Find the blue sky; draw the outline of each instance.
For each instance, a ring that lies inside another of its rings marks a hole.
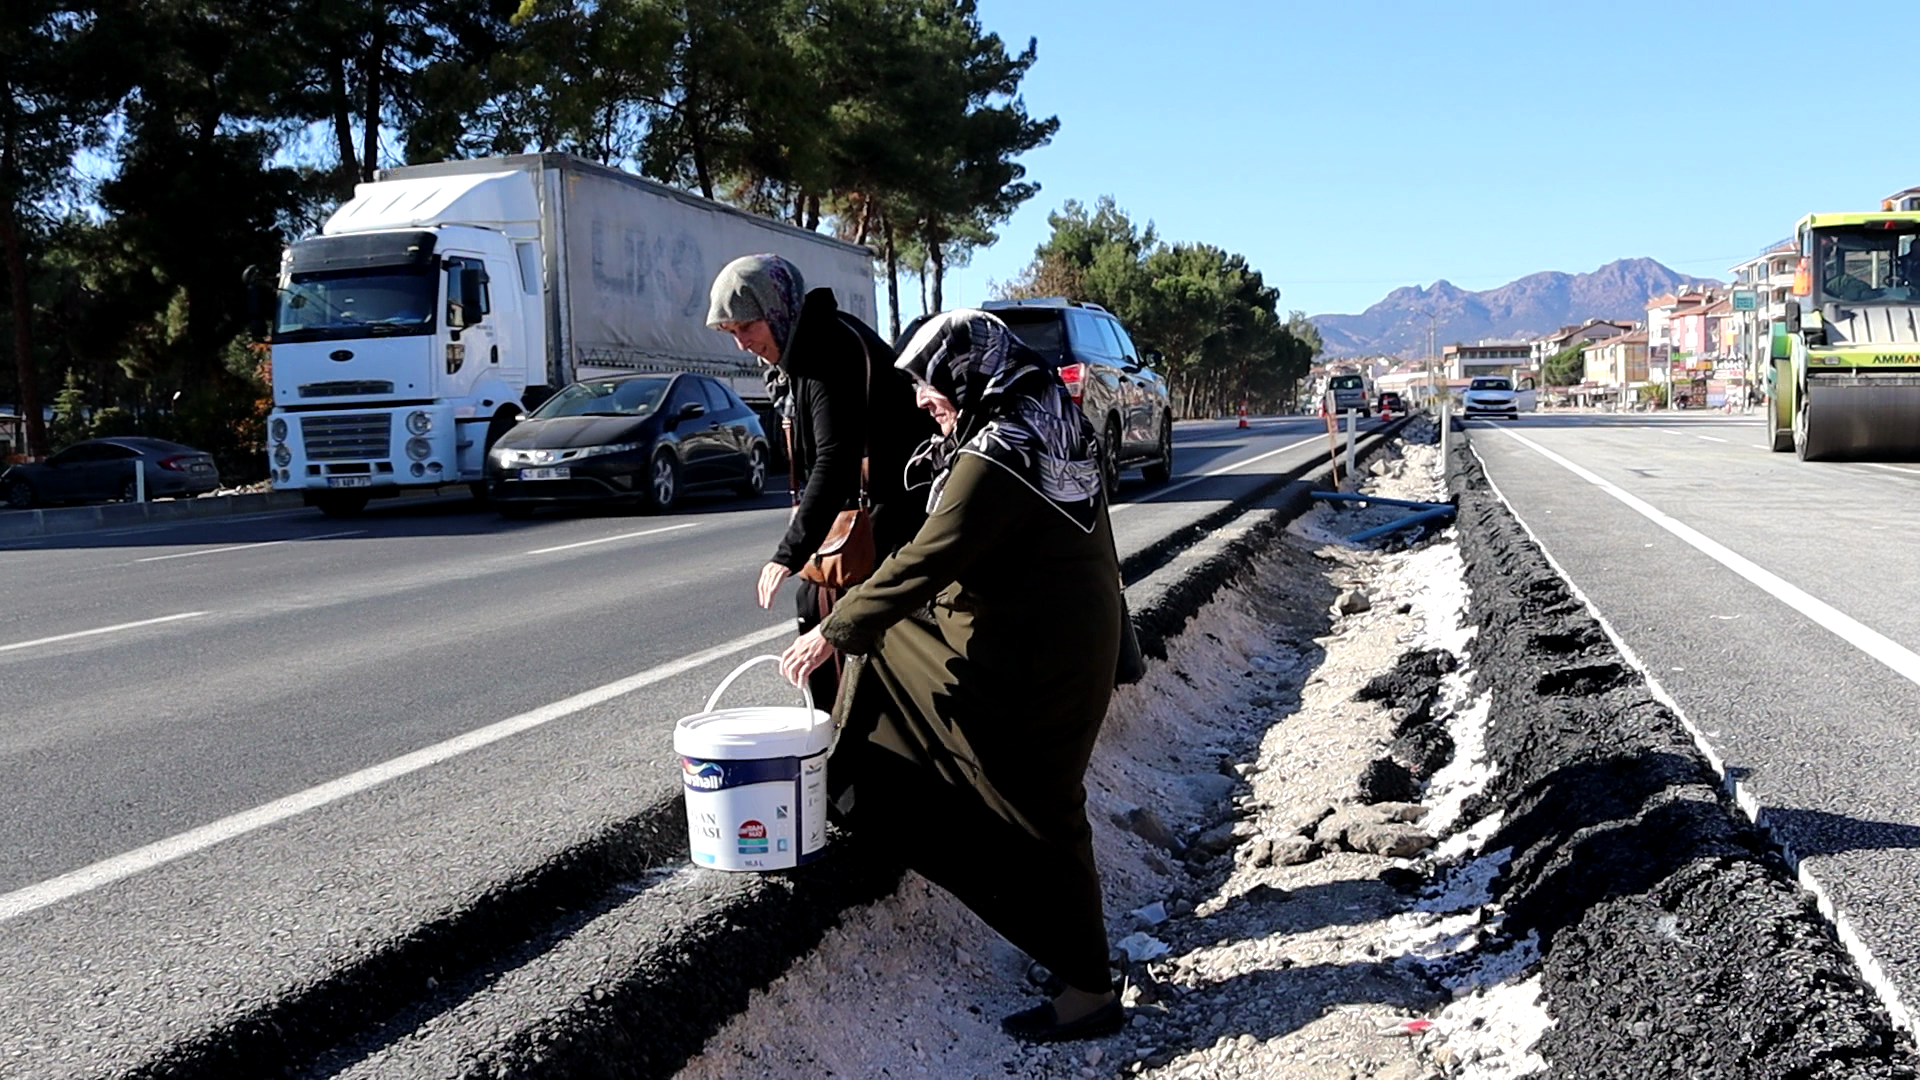
[[[988,282],[1015,276],[1047,233],[1046,215],[1064,201],[1110,194],[1138,221],[1153,220],[1165,240],[1209,242],[1241,253],[1282,291],[1281,309],[1357,313],[1397,286],[1445,280],[1483,290],[1538,270],[1588,271],[1617,258],[1650,255],[1678,271],[1712,277],[1780,237],[1807,211],[1874,208],[1885,194],[1920,183],[1920,130],[1902,74],[1913,54],[1911,6],[1834,0],[1653,3],[1355,0],[1310,4],[1180,0],[980,0],[982,22],[1016,49],[1037,35],[1040,59],[1023,85],[1028,110],[1062,120],[1053,143],[1021,159],[1043,191],[1001,229],[1002,240],[947,279],[949,307],[985,300]]]

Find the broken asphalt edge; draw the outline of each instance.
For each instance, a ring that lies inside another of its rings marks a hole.
[[[1709,1079],[1753,1076],[1754,1062],[1766,1062],[1767,1075],[1857,1080],[1915,1076],[1907,1009],[1812,876],[1755,819],[1758,809],[1698,729],[1546,550],[1488,477],[1469,436],[1457,438],[1447,473],[1469,585],[1476,690],[1489,694],[1487,749],[1499,768],[1480,808],[1505,814],[1486,851],[1511,848],[1513,858],[1494,886],[1512,940],[1537,939],[1546,1004],[1557,1021],[1536,1046],[1554,1076]]]
[[[344,1047],[394,1041],[411,1031],[398,1017],[428,1017],[452,1009],[462,988],[482,986],[505,966],[502,959],[535,953],[582,920],[621,907],[623,917],[656,920],[658,947],[639,955],[610,958],[607,977],[567,1010],[565,1032],[544,1028],[515,1031],[472,1075],[493,1076],[511,1060],[507,1075],[528,1077],[670,1077],[747,1004],[751,992],[772,982],[854,909],[892,894],[900,877],[880,860],[858,858],[858,838],[835,833],[836,857],[793,870],[764,874],[702,873],[710,902],[688,904],[680,896],[651,906],[647,894],[659,871],[689,865],[684,798],[677,792],[508,880],[490,884],[458,908],[367,949],[360,958],[223,1024],[176,1039],[125,1075],[131,1080],[182,1080],[213,1075],[302,1075],[320,1060],[339,1059]],[[1333,465],[1323,461],[1277,474],[1228,505],[1123,560],[1122,571],[1143,649],[1156,662],[1194,614],[1241,573],[1278,530],[1310,505],[1309,491],[1332,482]],[[1400,434],[1406,417],[1357,437],[1356,462],[1362,464]]]

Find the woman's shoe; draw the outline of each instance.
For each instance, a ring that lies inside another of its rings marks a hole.
[[[1003,1018],[1001,1025],[1006,1033],[1023,1041],[1042,1043],[1104,1037],[1119,1033],[1127,1024],[1127,1014],[1117,998],[1084,1016],[1071,1022],[1059,1022],[1051,1001]]]

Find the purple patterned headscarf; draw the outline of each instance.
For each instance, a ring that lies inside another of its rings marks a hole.
[[[722,324],[765,320],[784,357],[791,342],[805,295],[804,279],[798,268],[777,254],[758,254],[739,257],[722,269],[712,285],[707,326],[718,329]]]

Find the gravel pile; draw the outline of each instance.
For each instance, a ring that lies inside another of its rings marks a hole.
[[[712,1039],[680,1077],[1280,1077],[1320,1080],[1564,1077],[1912,1077],[1912,1057],[1804,895],[1725,799],[1705,762],[1489,493],[1464,450],[1453,466],[1460,489],[1461,533],[1395,538],[1396,551],[1354,550],[1340,539],[1407,509],[1320,505],[1194,620],[1142,683],[1118,694],[1089,777],[1090,810],[1133,1021],[1119,1036],[1052,1047],[1020,1046],[998,1032],[998,1018],[1034,1003],[1026,959],[914,875],[889,900],[858,911]],[[1442,500],[1433,432],[1414,423],[1401,444],[1372,464],[1364,489],[1387,498]]]

